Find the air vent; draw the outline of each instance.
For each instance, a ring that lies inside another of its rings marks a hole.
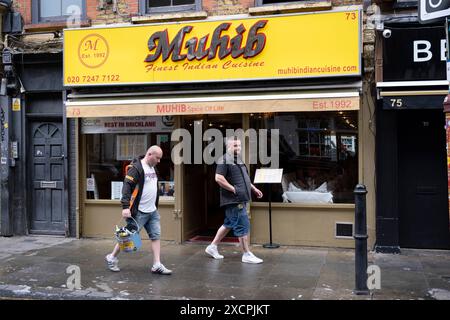
[[[338,238],[353,239],[353,223],[351,222],[336,222],[335,225],[335,237]]]

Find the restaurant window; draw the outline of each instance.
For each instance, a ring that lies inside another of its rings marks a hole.
[[[65,21],[70,18],[71,19],[78,17],[81,19],[84,19],[86,15],[86,0],[33,0],[32,15],[32,19],[33,23],[41,23],[61,21]]]
[[[140,0],[140,10],[141,14],[162,13],[170,12],[189,11],[201,11],[201,0]]]
[[[340,112],[314,112],[250,114],[250,128],[257,129],[278,129],[280,137],[279,142],[279,165],[283,170],[282,183],[272,185],[272,202],[278,202],[319,204],[326,203],[354,203],[353,191],[358,181],[358,111],[342,111]],[[262,185],[264,197],[258,201],[268,201],[268,185]],[[261,164],[251,165],[251,176],[254,177],[257,168],[262,168]]]
[[[128,164],[137,157],[145,154],[149,147],[153,145],[159,145],[163,151],[163,156],[156,168],[159,175],[158,193],[161,197],[174,197],[174,166],[171,160],[171,146],[170,135],[173,129],[173,117],[116,117],[114,118],[88,118],[82,119],[81,128],[86,137],[86,181],[87,199],[120,200],[122,187]]]

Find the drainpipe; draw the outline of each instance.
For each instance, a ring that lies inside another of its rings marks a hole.
[[[8,159],[9,161],[9,130],[10,108],[10,98],[7,94],[7,81],[4,68],[3,59],[1,59],[2,64],[0,73],[2,74],[1,80],[0,99],[0,236],[11,236],[13,232],[11,214],[9,206],[9,195],[10,185]],[[4,47],[3,26],[3,18],[10,10],[11,4],[11,0],[0,0],[0,33],[1,37],[0,52],[3,52]]]

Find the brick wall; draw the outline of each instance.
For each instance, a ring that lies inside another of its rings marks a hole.
[[[208,13],[208,15],[223,15],[240,14],[244,14],[248,12],[247,8],[254,7],[255,0],[202,0],[202,9]]]
[[[31,1],[33,0],[13,0],[13,5],[14,11],[19,12],[20,12],[24,20],[24,23],[27,24],[31,23],[32,20],[31,15]]]
[[[341,6],[358,5],[362,5],[363,3],[363,1],[361,0],[331,0],[333,6]]]
[[[139,9],[139,0],[118,0],[118,12],[114,13],[112,9],[112,4],[106,5],[104,10],[98,10],[99,0],[86,0],[86,7],[88,19],[92,20],[93,24],[129,22],[132,16],[138,15]],[[13,5],[14,11],[21,13],[25,24],[30,24],[32,21],[32,17],[31,13],[32,9],[32,0],[14,0]]]
[[[139,14],[139,0],[118,0],[117,8],[117,12],[113,12],[113,8],[112,4],[108,5],[107,4],[103,10],[98,9],[99,0],[87,0],[87,17],[91,20],[93,25],[98,24],[107,24],[129,22],[131,21],[131,17]]]

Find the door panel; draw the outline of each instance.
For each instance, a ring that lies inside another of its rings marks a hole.
[[[220,189],[215,180],[215,164],[209,165],[204,163],[202,164],[184,164],[183,189],[183,241],[190,239],[193,235],[213,236],[224,221],[224,209],[220,207]],[[229,114],[227,115],[200,115],[183,117],[183,127],[190,132],[193,143],[195,137],[194,133],[196,125],[202,127],[202,133],[209,129],[215,129],[222,132],[223,137],[225,137],[227,129],[242,129],[242,114]],[[202,146],[202,153],[208,142],[203,141]],[[194,161],[194,151],[192,147],[191,153],[192,157],[192,161]],[[233,235],[231,231],[229,235]]]
[[[399,159],[398,163],[399,187],[399,206],[400,246],[416,248],[450,248],[449,228],[446,151],[445,120],[442,110],[408,110],[400,114],[398,130]]]
[[[31,220],[31,233],[65,234],[65,228],[63,206],[64,184],[63,153],[62,122],[32,122],[30,125],[30,136],[29,140],[31,144],[30,150],[29,165],[30,170],[29,174],[32,181],[30,191],[31,198],[29,211]]]
[[[51,220],[53,223],[56,222],[61,223],[63,222],[63,218],[62,211],[63,210],[62,205],[62,198],[63,194],[62,190],[50,190],[51,194]]]
[[[41,205],[38,204],[44,203],[45,195],[45,190],[41,189],[42,190],[36,189],[34,195],[33,200],[33,206],[34,210],[31,211],[34,215],[34,220],[37,222],[45,222],[46,219],[45,208]]]

